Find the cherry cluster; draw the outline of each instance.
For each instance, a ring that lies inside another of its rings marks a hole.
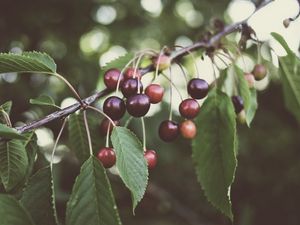
[[[103,105],[103,112],[114,121],[117,126],[120,120],[124,115],[126,111],[133,117],[142,117],[146,115],[150,108],[150,104],[156,104],[162,101],[164,93],[164,88],[158,84],[151,84],[144,90],[139,70],[133,68],[129,68],[123,73],[119,70],[114,68],[108,70],[104,75],[104,82],[107,88],[114,91],[119,86],[126,101],[116,96],[107,97]],[[104,147],[98,153],[98,158],[102,163],[105,168],[110,168],[115,164],[116,158],[114,150],[109,147]],[[145,150],[144,155],[150,169],[156,167],[157,159],[156,152],[153,150]],[[104,118],[100,126],[102,135],[108,135],[112,130],[112,126],[107,118]]]
[[[205,80],[198,78],[192,78],[188,83],[187,87],[187,91],[191,98],[188,98],[182,101],[179,106],[180,115],[187,120],[185,120],[179,124],[175,121],[171,120],[166,120],[162,122],[159,127],[159,135],[162,140],[166,142],[170,142],[176,139],[179,135],[181,133],[183,137],[189,139],[193,139],[196,135],[196,130],[197,132],[196,126],[192,120],[197,116],[200,110],[200,107],[196,99],[202,99],[207,96],[209,89],[209,84]]]
[[[103,111],[110,119],[104,118],[100,126],[102,134],[109,136],[113,128],[111,120],[117,125],[126,112],[133,117],[142,117],[146,115],[150,108],[150,104],[156,104],[162,101],[164,94],[164,89],[161,85],[152,83],[144,89],[141,79],[142,75],[137,68],[128,67],[124,73],[118,69],[114,68],[107,70],[104,75],[104,82],[107,88],[112,91],[120,89],[124,97],[110,96],[104,102],[103,107]],[[188,81],[187,86],[187,91],[189,98],[182,100],[179,106],[179,110],[180,114],[184,119],[180,124],[170,118],[161,122],[158,129],[159,136],[163,141],[168,142],[174,141],[180,134],[185,138],[192,139],[196,136],[197,130],[196,126],[193,120],[200,112],[200,107],[197,100],[205,98],[209,91],[210,86],[205,80],[197,77]],[[245,78],[250,88],[253,88],[255,80],[261,80],[267,75],[267,68],[262,64],[257,64],[251,73],[245,73]],[[106,168],[112,167],[116,161],[116,156],[113,148],[107,146],[98,152],[98,158]],[[235,94],[232,99],[236,114],[245,116],[243,98]],[[155,167],[157,162],[157,156],[155,151],[144,149],[144,156],[150,169]],[[154,61],[153,63],[160,71],[169,67],[170,65],[169,57],[164,56],[161,62]]]

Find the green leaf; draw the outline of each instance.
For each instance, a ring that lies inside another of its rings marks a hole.
[[[221,87],[220,85],[217,87],[229,96],[235,95],[234,94],[236,83],[234,67],[232,66],[231,66],[222,71],[221,72],[220,76],[222,75],[226,77],[222,80],[223,84]]]
[[[6,102],[0,106],[0,110],[4,110],[7,114],[10,114],[11,109],[12,105],[12,101],[8,101]]]
[[[235,171],[237,165],[236,152],[236,117],[231,99],[219,90],[217,91],[212,91],[204,103],[201,112],[196,121],[198,132],[196,137],[193,142],[193,155],[192,155],[198,180],[200,183],[208,200],[218,209],[232,220],[233,220],[233,216],[231,208],[230,193],[231,184],[233,183]]]
[[[89,158],[90,155],[89,150],[88,140],[84,122],[83,113],[78,113],[80,114],[72,114],[69,119],[68,125],[69,135],[69,141],[71,148],[75,153],[78,159],[81,163],[85,161]]]
[[[19,140],[14,140],[6,141],[2,140],[1,142],[0,140],[0,174],[2,182],[7,192],[13,189],[16,185],[23,180],[26,174],[28,163],[28,159],[25,148],[24,144]]]
[[[0,73],[15,72],[46,72],[55,73],[56,71],[56,65],[52,58],[46,54],[45,53],[35,52],[23,52],[22,54],[6,53],[1,53],[0,56]]]
[[[290,49],[287,43],[281,35],[275,32],[272,32],[271,35],[280,43],[287,53],[289,55],[294,55],[293,51]]]
[[[85,224],[92,225],[120,225],[121,223],[114,198],[110,183],[106,174],[105,170],[99,161],[93,156],[92,156],[82,165],[80,173],[75,182],[70,199],[67,204],[66,221],[66,225],[81,225]]]
[[[28,213],[24,208],[14,197],[7,195],[0,194],[0,217],[1,225],[34,225],[33,221]]]
[[[238,81],[238,89],[239,93],[243,100],[244,104],[244,108],[246,113],[246,117],[248,117],[249,107],[250,109],[251,103],[251,94],[250,89],[244,75],[244,73],[238,66],[234,65],[234,70],[236,74]],[[248,126],[250,126],[249,121],[250,120],[246,120]]]
[[[217,80],[217,86],[219,90],[220,88],[220,91],[223,87],[224,88],[226,87],[224,86],[226,81],[228,77],[228,68],[225,69],[220,71],[220,75],[218,79]]]
[[[256,113],[257,107],[258,107],[257,98],[257,93],[255,88],[251,88],[250,91],[251,96],[250,97],[250,105],[247,111],[246,112],[246,122],[250,128],[250,125],[253,120]]]
[[[123,181],[132,194],[133,204],[133,211],[138,203],[143,197],[147,186],[148,178],[148,171],[147,164],[144,158],[143,151],[143,147],[138,139],[131,131],[124,127],[114,127],[111,137],[112,144],[116,152],[117,161],[116,164],[120,174],[120,176]]]
[[[102,69],[105,71],[112,68],[123,69],[128,62],[134,57],[134,54],[132,53],[128,53],[115,59],[106,64]]]
[[[250,89],[244,75],[244,73],[238,66],[234,65],[234,70],[236,74],[238,81],[238,90],[239,94],[243,99],[244,103],[244,107],[246,111],[247,111],[250,105],[250,101],[251,97]]]
[[[20,201],[28,211],[36,224],[40,224],[42,220],[43,225],[54,225],[58,224],[56,214],[54,203],[52,174],[49,166],[45,168],[41,169],[34,175],[30,178]]]
[[[10,113],[12,105],[12,101],[8,101],[6,102],[0,106],[0,123],[6,123],[5,116],[4,114],[6,113],[8,116]]]
[[[284,48],[287,51],[288,55],[284,57],[279,57],[281,76],[286,107],[295,117],[298,121],[300,124],[300,61],[298,57],[292,52],[285,41],[279,34],[273,33],[272,34],[273,36]]]
[[[132,53],[128,53],[115,59],[106,64],[105,66],[101,68],[101,70],[97,86],[98,89],[102,89],[104,86],[103,77],[105,72],[110,69],[115,68],[119,69],[121,71],[125,66],[134,56],[134,54]]]
[[[52,106],[56,108],[60,109],[60,107],[56,105],[54,101],[50,96],[46,95],[40,95],[38,98],[34,99],[30,99],[30,103],[36,105]]]
[[[22,140],[26,139],[25,137],[18,133],[16,129],[12,128],[9,127],[3,124],[0,124],[0,136],[1,138],[10,139],[18,139]]]
[[[22,144],[24,144],[27,154],[28,161],[28,165],[26,175],[26,181],[32,172],[35,160],[36,160],[36,156],[38,151],[37,138],[34,132],[29,132],[22,134],[28,139]]]

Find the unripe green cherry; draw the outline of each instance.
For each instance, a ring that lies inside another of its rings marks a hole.
[[[245,73],[244,76],[248,84],[249,89],[250,88],[253,88],[255,83],[255,78],[253,74],[251,73]]]
[[[237,121],[241,124],[245,124],[246,122],[246,115],[245,110],[240,111],[237,115]]]

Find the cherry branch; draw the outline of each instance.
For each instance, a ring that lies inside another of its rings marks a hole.
[[[16,128],[19,133],[22,133],[33,130],[37,128],[45,125],[54,120],[63,119],[81,109],[86,110],[88,106],[94,103],[100,98],[105,96],[112,92],[110,89],[105,89],[86,98],[81,101],[63,109],[56,111],[40,119]],[[179,60],[179,59],[193,51],[195,51],[201,48],[208,49],[213,48],[217,48],[222,38],[232,33],[237,32],[243,31],[244,28],[248,28],[247,21],[251,16],[246,19],[240,22],[236,23],[226,26],[219,32],[212,36],[207,40],[201,40],[187,47],[172,51],[171,53],[167,53],[171,56],[171,62],[173,63]],[[155,71],[155,66],[152,64],[143,68],[139,68],[140,75],[144,75],[150,72]],[[274,1],[272,0],[265,0],[258,6],[253,14],[260,9],[265,6]]]

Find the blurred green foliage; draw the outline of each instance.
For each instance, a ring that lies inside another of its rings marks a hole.
[[[223,17],[229,1],[181,0],[177,1],[163,0],[160,14],[151,13],[143,8],[140,1],[110,1],[32,0],[28,1],[16,0],[0,0],[0,52],[31,50],[45,51],[54,58],[58,65],[58,69],[79,91],[82,96],[87,96],[95,90],[100,70],[99,61],[101,56],[113,46],[120,46],[130,52],[148,48],[160,49],[164,45],[172,46],[179,37],[196,41],[206,29],[211,17]],[[281,86],[276,83],[269,86],[267,90],[259,94],[259,109],[251,130],[244,126],[239,128],[239,165],[232,191],[235,220],[235,224],[244,225],[252,224],[261,225],[269,224],[276,225],[298,225],[300,221],[299,209],[300,195],[300,151],[299,127],[293,117],[284,108]],[[164,106],[161,111],[153,117],[146,119],[148,142],[148,146],[159,151],[159,165],[150,175],[151,184],[148,193],[136,212],[136,216],[131,216],[130,195],[116,176],[112,175],[113,186],[124,224],[137,225],[229,224],[206,200],[197,182],[190,157],[191,149],[190,143],[182,139],[168,145],[160,141],[157,132],[159,121],[166,119],[168,107]],[[52,96],[58,104],[72,93],[59,82],[44,76],[30,75],[19,76],[12,80],[2,75],[0,79],[0,104],[8,100],[13,100],[12,122],[30,120],[39,118],[53,110],[29,105],[29,99],[44,94]],[[63,219],[65,205],[75,178],[80,170],[72,154],[68,154],[56,168],[56,178],[59,216]],[[108,18],[112,13],[103,18],[104,11],[97,18],[97,12],[104,6],[109,10],[115,10],[116,16],[110,24]],[[61,122],[57,121],[49,124],[56,137]],[[131,125],[141,139],[141,134],[139,121],[133,121]],[[192,7],[194,13],[190,17],[184,13]],[[67,133],[64,133],[62,142],[67,144]],[[46,164],[42,156],[39,165]]]

